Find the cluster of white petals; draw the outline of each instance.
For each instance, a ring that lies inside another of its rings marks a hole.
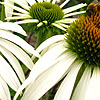
[[[10,92],[9,91],[9,87],[13,89],[16,93],[13,100],[17,100],[18,97],[21,93],[24,88],[26,90],[25,91],[21,99],[22,100],[37,100],[41,98],[46,92],[64,78],[64,79],[59,88],[54,98],[54,100],[70,100],[70,98],[73,100],[95,100],[94,95],[93,97],[94,91],[98,92],[95,96],[97,97],[96,100],[99,100],[99,94],[98,88],[100,88],[99,84],[99,80],[100,71],[97,70],[99,69],[94,68],[93,74],[91,77],[91,69],[87,68],[84,72],[73,94],[73,91],[74,85],[79,71],[83,63],[83,62],[77,60],[77,55],[69,51],[68,52],[67,45],[64,35],[60,35],[54,36],[48,39],[41,44],[36,50],[24,40],[18,36],[14,34],[15,31],[18,35],[18,33],[22,35],[26,36],[26,33],[21,26],[17,25],[19,24],[28,23],[37,23],[37,27],[41,26],[44,23],[46,23],[46,21],[41,22],[40,23],[38,19],[32,19],[32,16],[30,16],[29,11],[30,7],[37,1],[33,0],[4,0],[4,2],[0,2],[1,4],[5,5],[6,19],[7,20],[17,19],[19,20],[14,23],[8,22],[4,22],[0,21],[0,100],[11,100]],[[51,24],[52,25],[62,30],[66,31],[68,24],[75,20],[77,19],[75,18],[68,18],[68,17],[79,14],[84,13],[85,13],[85,11],[77,12],[72,12],[74,11],[87,5],[82,3],[68,8],[62,9],[64,15],[62,19],[56,21]],[[24,64],[31,71],[27,79],[25,81],[25,76],[22,68],[20,62]],[[71,0],[67,0],[61,4],[60,7],[62,8]],[[33,61],[36,57],[40,58],[39,59],[34,65]],[[40,0],[38,2],[49,2],[52,0]],[[98,83],[94,83],[93,83],[96,78],[98,82]],[[56,4],[56,0],[53,0],[52,3]],[[96,88],[90,88],[95,85],[96,84]],[[78,95],[79,91],[83,95]],[[92,95],[91,97],[90,95],[90,91]],[[29,57],[32,56],[32,58]],[[13,5],[16,4],[18,5]],[[87,92],[86,90],[87,87]]]
[[[16,99],[22,90],[26,87],[26,89],[22,98],[22,100],[38,100],[51,88],[61,80],[64,78],[54,98],[54,100],[94,100],[99,100],[100,98],[99,92],[100,88],[100,70],[98,67],[94,67],[93,71],[92,68],[92,67],[88,65],[86,65],[86,67],[76,87],[77,88],[74,88],[75,84],[77,76],[84,62],[80,61],[74,53],[70,52],[67,48],[67,44],[65,40],[65,36],[63,35],[56,35],[58,36],[54,36],[43,42],[37,49],[38,52],[40,52],[42,57],[37,61],[29,76],[24,82],[18,90],[14,98],[14,100],[16,100]],[[74,93],[73,90],[73,88],[74,89]],[[33,58],[34,60],[34,57]]]
[[[27,67],[31,70],[34,66],[34,64],[31,59],[27,53],[29,53],[31,56],[34,55],[38,57],[40,57],[40,56],[34,49],[31,45],[30,45],[24,40],[18,36],[12,33],[15,32],[16,32],[25,36],[26,36],[26,32],[22,29],[22,27],[14,23],[8,22],[4,22],[0,21],[0,99],[3,100],[12,100],[10,99],[10,95],[7,85],[8,84],[10,88],[11,88],[15,91],[19,90],[18,89],[25,80],[25,76],[21,66],[19,62],[20,61]],[[21,84],[20,82],[21,80]]]
[[[18,24],[33,23],[37,23],[37,27],[41,26],[41,24],[42,26],[45,20],[43,22],[39,22],[39,20],[37,19],[32,19],[32,15],[31,17],[29,11],[31,6],[35,3],[37,2],[34,0],[5,0],[5,2],[0,2],[0,3],[5,5],[6,20],[18,19],[22,20],[20,21],[15,22]],[[85,13],[85,11],[76,12],[72,12],[74,11],[87,5],[82,3],[77,5],[67,8],[63,9],[62,10],[63,13],[64,11],[64,15],[62,19],[60,20],[58,20],[52,23],[51,25],[52,25],[64,31],[66,31],[66,29],[68,26],[69,25],[65,25],[70,23],[75,20],[77,19],[75,18],[68,18],[68,17],[79,14]],[[61,4],[60,7],[61,8],[62,8],[71,0],[67,0]],[[38,2],[49,2],[52,0],[38,0]],[[57,0],[53,0],[52,3],[55,4]],[[14,4],[14,3],[20,6],[21,7],[19,7],[15,5]],[[14,12],[14,10],[16,11],[18,12]]]

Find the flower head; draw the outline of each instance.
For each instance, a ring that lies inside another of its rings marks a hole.
[[[29,27],[31,34],[38,34],[37,42],[36,44],[36,48],[44,41],[50,37],[54,35],[61,34],[65,34],[68,26],[67,24],[68,24],[75,20],[77,18],[66,18],[73,15],[82,14],[80,13],[85,13],[85,11],[77,12],[72,12],[74,11],[87,5],[82,3],[75,6],[69,8],[63,9],[64,7],[70,0],[67,0],[60,5],[60,6],[56,4],[56,0],[22,0],[24,1],[18,0],[5,0],[5,2],[0,2],[2,4],[4,4],[6,9],[5,8],[6,16],[6,20],[17,19],[15,23],[19,24],[23,24],[27,23],[26,26]],[[7,8],[10,7],[10,9]],[[7,15],[10,14],[12,14],[11,15]],[[10,11],[11,9],[11,13]],[[14,13],[13,11],[14,9]],[[12,17],[10,16],[12,15]],[[71,12],[73,13],[70,13]]]
[[[25,81],[25,76],[22,68],[19,62],[20,61],[27,67],[31,70],[34,65],[31,59],[28,54],[30,54],[30,56],[34,55],[39,57],[39,54],[35,51],[33,47],[31,46],[25,41],[18,36],[12,33],[15,32],[16,32],[25,36],[26,36],[26,32],[22,29],[22,27],[14,23],[6,22],[4,22],[0,21],[0,99],[4,100],[4,99],[8,100],[12,100],[10,98],[8,87],[7,85],[15,91],[17,91],[21,84],[22,83]]]
[[[99,27],[100,22],[99,20],[100,14],[100,10],[97,9],[100,7],[100,5],[98,4],[94,6],[92,10],[87,9],[87,13],[86,16],[83,16],[79,18],[75,21],[69,26],[66,34],[64,35],[60,35],[54,36],[50,38],[41,44],[37,49],[38,52],[40,52],[42,57],[37,61],[28,78],[22,85],[17,92],[16,96],[15,94],[15,98],[16,98],[22,89],[28,85],[23,96],[23,99],[36,100],[38,100],[42,96],[52,87],[61,80],[64,79],[61,84],[54,98],[54,100],[99,100],[100,98],[100,93],[99,95],[100,87],[100,62],[99,64],[100,56],[100,25]]]
[[[99,25],[100,21],[99,19],[100,17],[100,12],[98,10],[100,6],[99,4],[94,7],[94,12],[93,10],[90,14],[89,10],[87,10],[87,15],[85,16],[80,17],[79,19],[72,23],[70,27],[68,29],[68,33],[69,33],[66,37],[67,39],[66,40],[69,46],[68,47],[71,51],[76,53],[77,56],[78,54],[79,59],[80,59],[86,63],[90,65],[92,65],[96,66],[100,65],[99,61],[100,59],[100,51],[99,53],[100,45],[100,23]]]
[[[59,6],[56,3],[55,5],[56,0],[50,0],[52,1],[48,0],[46,1],[41,0],[37,1],[39,0],[34,1],[36,0],[22,0],[24,1],[18,0],[5,0],[5,2],[0,2],[5,5],[7,9],[5,10],[7,18],[6,18],[7,20],[16,19],[21,19],[21,21],[19,21],[15,22],[19,24],[28,23],[36,23],[35,26],[40,27],[40,26],[45,24],[48,25],[52,25],[61,29],[62,30],[66,31],[66,29],[68,26],[66,24],[71,22],[76,19],[75,18],[71,18],[70,20],[70,18],[66,19],[67,17],[78,14],[82,13],[86,12],[85,11],[70,13],[71,12],[80,8],[86,6],[86,4],[79,4],[75,6],[69,8],[63,9],[63,7],[71,0],[67,0]],[[13,10],[11,9],[13,9],[18,12],[13,12]],[[10,16],[9,14],[13,15],[12,17],[8,17]],[[14,3],[18,5],[20,6],[13,5]]]

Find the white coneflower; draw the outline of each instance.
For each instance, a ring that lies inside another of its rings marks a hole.
[[[8,20],[13,19],[20,19],[23,21],[18,21],[15,23],[21,23],[19,24],[26,23],[37,23],[38,27],[41,24],[45,23],[47,24],[51,24],[55,26],[64,30],[66,30],[66,23],[69,23],[73,21],[74,20],[75,20],[74,18],[70,18],[66,19],[67,17],[78,14],[83,13],[85,13],[85,11],[70,13],[71,12],[83,7],[87,5],[85,4],[79,4],[75,6],[69,8],[63,9],[62,8],[71,0],[67,0],[59,6],[56,3],[55,5],[56,0],[44,0],[46,1],[41,0],[37,1],[39,0],[34,1],[36,0],[22,0],[24,1],[18,0],[5,0],[5,2],[0,2],[6,6],[8,6],[9,8],[8,7],[6,10],[6,14],[9,13],[7,14],[12,13],[10,14],[14,15],[13,17],[9,17],[5,18]],[[20,6],[13,5],[13,3],[15,3],[19,5]],[[13,9],[18,12],[12,12],[12,8]],[[11,13],[9,10],[9,9],[10,8],[11,9]],[[23,20],[24,19],[26,20]]]
[[[43,96],[47,91],[61,80],[64,79],[61,84],[54,98],[54,100],[100,100],[100,92],[99,94],[100,88],[100,19],[100,4],[96,4],[98,5],[92,5],[89,7],[93,9],[88,8],[86,16],[82,16],[68,27],[67,34],[54,36],[42,43],[37,49],[37,51],[41,53],[42,57],[37,61],[28,78],[18,90],[16,96],[15,94],[15,99],[23,88],[27,86],[27,87],[23,96],[22,100],[37,100]]]
[[[34,55],[38,57],[39,57],[39,54],[35,51],[33,47],[26,42],[26,41],[22,39],[18,36],[12,33],[12,32],[16,32],[21,34],[25,36],[26,36],[26,34],[24,30],[23,31],[22,27],[14,23],[6,22],[4,22],[0,21],[0,87],[1,87],[2,82],[2,78],[14,91],[17,91],[20,86],[20,81],[22,84],[25,80],[25,77],[21,66],[18,60],[19,60],[27,67],[31,70],[34,65],[32,61],[27,53],[31,54],[30,55],[30,56]],[[0,99],[3,100],[1,96],[2,95],[1,91],[3,90],[0,88]],[[3,87],[1,88],[5,88],[7,87]],[[6,100],[8,100],[7,98]]]
[[[68,24],[75,20],[77,18],[68,18],[68,17],[79,14],[84,13],[86,12],[84,11],[76,12],[72,12],[74,11],[87,5],[82,3],[81,4],[75,5],[75,6],[63,9],[63,7],[71,0],[67,0],[59,6],[60,5],[55,4],[56,0],[5,0],[5,2],[0,2],[0,3],[5,5],[7,8],[5,11],[7,16],[6,19],[7,20],[17,19],[16,23],[19,24],[31,23],[30,29],[31,33],[38,33],[39,35],[38,34],[38,39],[37,46],[42,42],[48,38],[54,35],[60,34],[60,33],[64,34],[68,26],[67,24]],[[11,17],[10,18],[8,14],[12,14],[13,16]],[[13,5],[14,3],[18,5]],[[10,8],[9,10],[8,8],[9,6]],[[11,9],[11,13],[10,11]],[[14,9],[14,13],[13,11]]]

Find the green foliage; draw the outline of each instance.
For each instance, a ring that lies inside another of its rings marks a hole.
[[[89,4],[95,0],[77,0],[80,2]]]
[[[52,36],[60,34],[65,34],[65,31],[63,31],[58,28],[51,25],[42,25],[42,26],[36,29],[35,31],[38,35],[37,38],[38,38],[36,47],[37,47],[44,41]]]

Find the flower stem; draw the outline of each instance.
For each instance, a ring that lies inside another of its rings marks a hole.
[[[53,34],[54,33],[50,30],[49,30],[48,26],[43,27],[39,28],[40,31],[38,32],[37,41],[36,48],[43,42],[47,39],[51,37]]]
[[[33,33],[29,34],[29,38],[27,39],[27,43],[30,43],[31,39],[31,38],[33,34],[31,34]]]
[[[43,40],[43,38],[42,34],[43,36],[42,32],[39,32],[37,36],[37,39],[36,48],[41,44]]]
[[[2,5],[1,16],[1,21],[3,21],[4,23],[5,19],[5,9],[4,5]],[[4,0],[1,1],[4,2]]]

